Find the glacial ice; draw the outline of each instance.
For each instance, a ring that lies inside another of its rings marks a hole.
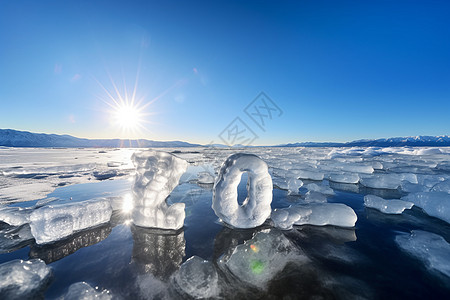
[[[64,238],[74,233],[109,221],[112,213],[111,203],[105,199],[99,199],[97,200],[90,200],[74,203],[44,206],[33,211],[30,216],[30,223],[31,231],[38,244],[44,244],[53,242]]]
[[[252,239],[244,242],[244,244],[238,245],[229,256],[227,255],[221,258],[217,264],[226,270],[230,271],[237,279],[261,289],[266,289],[268,282],[284,269],[287,264],[292,261],[299,263],[308,261],[308,258],[286,238],[283,234],[276,230],[272,229],[256,233]]]
[[[213,263],[205,260],[197,256],[193,256],[183,263],[178,271],[174,276],[174,282],[176,287],[184,293],[195,299],[213,298],[218,296],[219,292],[218,281],[218,275]]]
[[[312,203],[304,205],[292,206],[288,208],[280,209],[275,209],[272,213],[271,217],[276,227],[285,230],[292,229],[293,225],[302,225],[307,224],[319,226],[330,225],[345,227],[353,227],[357,220],[357,216],[353,209],[346,205],[341,203]]]
[[[257,156],[250,154],[238,153],[232,155],[223,163],[213,189],[213,200],[212,207],[218,217],[226,223],[238,228],[251,228],[256,227],[264,223],[271,213],[272,191],[273,187],[267,164]],[[248,172],[247,193],[247,197],[241,206],[237,203],[238,195],[237,188],[244,172]]]
[[[406,201],[396,199],[386,200],[380,197],[373,195],[366,195],[364,198],[364,205],[367,207],[376,209],[384,213],[389,214],[400,214],[406,209],[411,209],[414,203]]]
[[[177,230],[183,227],[185,218],[184,203],[176,203],[170,206],[167,205],[166,199],[174,188],[178,185],[180,177],[187,170],[188,164],[185,160],[179,158],[169,153],[154,151],[146,151],[133,154],[132,159],[136,168],[136,178],[133,186],[134,206],[132,217],[134,224],[138,226]]]
[[[411,234],[403,233],[396,236],[395,240],[398,246],[404,251],[423,262],[430,269],[436,270],[449,277],[450,277],[450,245],[442,236],[429,232],[418,230],[413,230]]]
[[[450,194],[443,192],[420,192],[409,194],[401,198],[401,200],[408,201],[421,208],[429,215],[440,219],[450,223]]]
[[[51,268],[46,265],[41,259],[33,259],[26,261],[17,259],[1,264],[0,267],[0,299],[32,299],[39,296],[38,295],[46,286],[50,281],[52,273]]]
[[[71,284],[63,299],[66,300],[81,300],[79,299],[86,300],[108,300],[113,298],[109,291],[105,290],[99,291],[91,287],[88,283],[84,282],[79,282]]]

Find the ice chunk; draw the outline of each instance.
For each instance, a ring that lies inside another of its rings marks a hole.
[[[332,225],[343,227],[353,227],[357,220],[357,216],[353,209],[344,204],[338,203],[312,203],[310,204],[302,205],[281,209],[275,209],[272,213],[271,218],[274,222],[276,227],[284,230],[290,229],[295,225],[302,225],[307,224],[319,226]]]
[[[423,209],[427,214],[431,216],[436,217],[450,223],[450,194],[442,192],[421,192],[417,193],[412,193],[400,199],[412,202],[417,206]]]
[[[308,190],[309,191],[311,191],[321,193],[327,195],[333,195],[335,194],[333,190],[328,186],[318,185],[314,183],[310,183],[305,186]]]
[[[404,233],[396,236],[395,240],[398,246],[404,251],[423,262],[428,268],[439,271],[449,277],[450,277],[450,245],[442,236],[432,233],[419,230],[414,230],[409,234]]]
[[[288,194],[295,195],[299,193],[299,189],[303,186],[303,182],[301,180],[293,178],[290,178],[286,180],[287,182],[287,186]]]
[[[359,182],[359,175],[354,173],[332,173],[326,176],[328,180],[339,183],[352,183],[354,184]]]
[[[4,228],[0,230],[0,253],[4,253],[12,251],[20,248],[32,242],[33,238],[28,223],[19,227],[12,227]]]
[[[78,299],[87,300],[107,300],[112,299],[112,296],[108,290],[99,291],[91,287],[88,283],[84,282],[78,282],[71,285],[66,293],[63,298],[65,300],[80,300]]]
[[[405,180],[416,184],[418,183],[416,174],[406,173],[394,173],[396,174],[390,173],[392,174],[377,174],[370,177],[361,177],[360,182],[363,186],[376,189],[397,189],[401,184]]]
[[[202,184],[214,184],[214,180],[215,180],[214,176],[212,175],[208,172],[199,172],[198,175],[198,182]]]
[[[450,194],[450,179],[448,179],[446,180],[441,182],[434,185],[431,189],[432,192],[445,192],[449,194]]]
[[[305,195],[305,197],[304,202],[309,203],[313,202],[318,203],[323,203],[327,202],[327,196],[319,192],[312,191],[308,191]]]
[[[316,171],[306,170],[296,170],[296,174],[298,177],[299,178],[303,179],[307,179],[319,181],[323,180],[324,176],[324,174],[320,172]]]
[[[423,192],[431,190],[427,187],[423,185],[411,183],[408,181],[402,181],[400,187],[403,192],[412,193],[419,192]]]
[[[98,199],[66,204],[52,205],[42,207],[33,211],[30,216],[30,223],[31,231],[38,244],[44,244],[59,240],[71,235],[75,232],[102,224],[109,221],[112,213],[111,203],[105,199]]]
[[[15,226],[20,226],[25,224],[29,222],[29,217],[32,211],[33,210],[28,208],[14,207],[3,207],[5,208],[0,208],[0,221],[2,221],[10,225]]]
[[[184,263],[181,266],[179,270],[174,276],[174,282],[177,288],[191,297],[197,299],[210,298],[217,297],[219,293],[218,280],[218,274],[213,264],[197,256],[193,256]]]
[[[167,205],[166,199],[172,191],[178,184],[181,176],[187,169],[188,165],[186,161],[166,152],[148,151],[133,154],[132,159],[136,167],[136,178],[133,186],[134,206],[132,217],[134,224],[138,226],[177,230],[183,227],[185,218],[184,203],[176,203],[170,206]]]
[[[31,299],[36,297],[41,298],[37,295],[46,287],[50,280],[52,275],[51,268],[46,265],[41,259],[33,259],[26,261],[17,259],[4,263],[0,265],[0,299]]]
[[[218,178],[214,185],[212,207],[218,217],[226,223],[238,228],[251,228],[256,227],[264,223],[271,213],[272,191],[273,187],[267,164],[255,155],[241,153],[237,153],[229,157],[223,164],[220,170]],[[247,193],[247,197],[241,206],[237,203],[238,195],[237,188],[244,172],[248,172]]]
[[[380,197],[373,195],[366,195],[364,198],[364,205],[367,207],[376,209],[384,213],[389,214],[400,214],[406,209],[411,209],[414,204],[411,202],[395,199],[390,200],[386,200]]]
[[[237,246],[229,256],[227,255],[219,261],[219,266],[223,266],[241,281],[265,290],[268,282],[284,269],[287,264],[291,261],[295,261],[299,263],[308,261],[307,257],[297,248],[280,232],[273,229],[265,232],[258,232],[252,239],[247,241],[243,244]]]

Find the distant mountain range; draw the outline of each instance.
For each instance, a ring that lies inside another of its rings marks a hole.
[[[125,147],[140,148],[163,147],[196,147],[202,145],[179,141],[157,141],[142,139],[135,140],[117,139],[89,139],[79,138],[68,135],[34,133],[9,129],[0,129],[0,146],[13,147],[66,147],[70,148],[85,147],[94,147],[121,148]],[[450,135],[442,135],[440,136],[426,136],[402,137],[379,139],[366,139],[343,143],[327,142],[303,142],[278,145],[275,147],[354,147],[352,146],[367,147],[371,146],[378,147],[417,146],[434,146],[441,147],[450,146]],[[204,145],[211,147],[229,147],[225,145],[214,144],[216,145]],[[238,147],[242,145],[235,145]]]
[[[135,140],[117,139],[89,139],[79,138],[68,135],[45,134],[41,133],[34,133],[9,129],[0,129],[0,146],[15,147],[66,147],[70,148],[85,147],[104,147],[111,148],[130,147],[135,148],[166,147],[192,147],[199,146],[201,145],[178,141],[157,141],[142,139]]]
[[[357,140],[349,142],[343,143],[321,142],[316,143],[312,142],[307,142],[297,143],[278,145],[280,147],[389,147],[412,146],[432,146],[441,147],[450,146],[450,135],[442,135],[440,136],[425,136],[403,137],[386,138],[378,139],[369,139]]]

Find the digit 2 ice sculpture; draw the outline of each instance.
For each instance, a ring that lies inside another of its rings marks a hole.
[[[132,159],[136,168],[136,175],[133,190],[134,206],[132,215],[133,223],[138,226],[177,230],[183,227],[185,215],[184,207],[185,203],[178,203],[168,206],[165,200],[177,185],[182,174],[186,171],[188,164],[185,160],[179,158],[169,153],[154,151],[145,151],[133,154]]]
[[[226,223],[238,228],[253,228],[263,224],[271,213],[272,191],[273,187],[267,164],[257,156],[250,154],[238,153],[232,155],[223,163],[213,189],[213,200],[212,207],[218,217]],[[241,206],[239,205],[237,188],[244,172],[248,172],[247,193],[247,197]]]

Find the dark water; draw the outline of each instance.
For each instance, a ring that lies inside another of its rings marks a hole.
[[[292,230],[283,232],[271,229],[287,238],[297,247],[303,251],[310,260],[307,265],[290,261],[280,274],[275,274],[264,290],[248,286],[218,267],[222,290],[221,297],[234,298],[308,299],[312,298],[333,299],[349,299],[359,297],[373,299],[447,299],[450,294],[450,279],[434,271],[427,269],[423,263],[401,251],[395,244],[394,239],[398,232],[409,232],[415,228],[439,234],[450,242],[450,227],[447,223],[427,216],[419,209],[406,210],[402,215],[386,215],[374,210],[364,208],[363,195],[349,191],[352,187],[336,187],[336,195],[330,198],[328,202],[340,202],[351,206],[359,216],[355,229],[344,229],[331,226],[320,227],[310,226],[299,226]],[[109,223],[79,233],[67,239],[50,245],[40,246],[30,241],[13,252],[0,254],[0,263],[15,259],[40,258],[52,267],[54,276],[45,293],[46,298],[56,298],[64,294],[70,285],[83,280],[92,286],[110,290],[113,295],[131,299],[159,297],[158,289],[162,289],[160,283],[169,283],[172,274],[178,270],[179,266],[191,256],[196,255],[215,263],[224,255],[230,254],[236,246],[251,238],[257,232],[271,227],[269,222],[260,228],[245,230],[232,229],[220,223],[211,208],[212,186],[186,182],[177,187],[169,197],[168,203],[182,202],[186,204],[185,228],[176,232],[142,228],[130,224],[128,215],[115,211]],[[101,197],[118,197],[129,191],[130,181],[117,180],[71,186],[60,188],[50,195],[68,201],[78,201]],[[299,201],[299,196],[288,196],[286,191],[274,189],[272,208],[286,207]],[[245,181],[239,187],[240,202],[246,195]],[[172,290],[170,297],[182,297]]]

